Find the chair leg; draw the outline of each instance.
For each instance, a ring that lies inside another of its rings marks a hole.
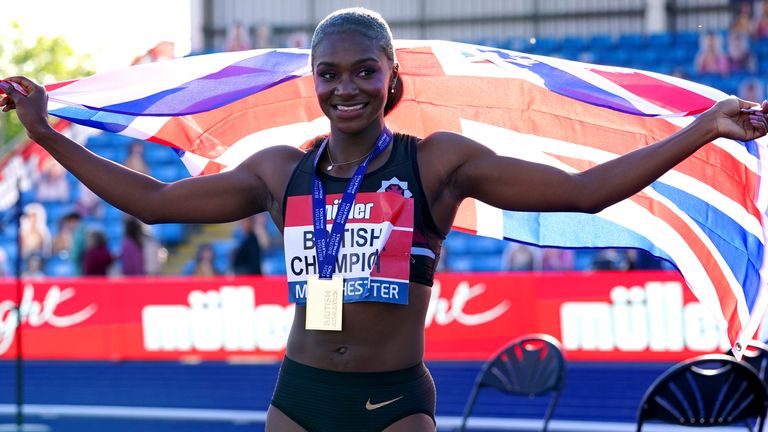
[[[474,385],[464,410],[461,424],[457,432],[465,432],[466,424],[470,415],[477,397],[479,390],[479,385]]]
[[[554,410],[558,402],[560,395],[560,391],[554,391],[547,409],[545,413],[543,425],[541,432],[547,432],[548,424],[554,412]]]

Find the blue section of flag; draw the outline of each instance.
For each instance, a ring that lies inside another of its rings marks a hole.
[[[215,109],[298,77],[297,71],[304,69],[308,64],[308,57],[306,53],[275,51],[248,58],[226,67],[221,70],[180,85],[180,86],[137,99],[102,107],[97,109],[107,112],[123,114],[139,114],[145,116],[177,116],[188,115]]]
[[[504,238],[539,246],[545,246],[569,248],[599,248],[614,247],[644,249],[653,255],[674,264],[670,256],[645,237],[632,230],[593,214],[560,212],[545,213],[529,212],[503,211]]]
[[[760,280],[759,270],[763,260],[764,248],[761,240],[756,237],[716,207],[689,193],[660,182],[655,182],[651,187],[670,200],[695,222],[703,231],[725,261],[727,265],[741,285],[744,293],[748,308],[752,309],[758,293]]]

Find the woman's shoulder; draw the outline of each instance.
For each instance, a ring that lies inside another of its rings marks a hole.
[[[446,148],[450,148],[452,152],[459,152],[463,149],[471,149],[481,145],[473,140],[459,133],[448,131],[435,131],[418,140],[417,144],[420,153],[423,152],[436,151],[445,152]]]

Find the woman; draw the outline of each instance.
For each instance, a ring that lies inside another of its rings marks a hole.
[[[259,151],[232,171],[165,184],[99,157],[54,131],[47,122],[45,89],[23,77],[8,78],[25,88],[28,98],[12,88],[0,104],[7,111],[13,108],[31,136],[92,190],[117,207],[147,222],[223,223],[237,220],[267,210],[282,231],[296,215],[316,220],[317,229],[309,230],[304,237],[286,237],[285,248],[319,249],[318,260],[306,261],[307,289],[297,281],[292,297],[321,292],[329,302],[297,307],[285,357],[266,422],[268,431],[399,431],[434,430],[435,387],[422,362],[424,347],[424,325],[434,268],[444,238],[463,199],[472,197],[501,208],[522,211],[570,211],[595,212],[634,194],[716,137],[750,140],[766,134],[765,101],[754,114],[740,111],[755,105],[733,98],[720,102],[685,129],[661,141],[575,175],[547,166],[497,155],[488,148],[459,134],[438,132],[421,139],[387,132],[384,113],[395,104],[401,88],[389,27],[378,14],[359,8],[334,12],[317,26],[311,45],[311,62],[318,102],[331,124],[331,134],[305,153],[294,147],[278,146]],[[384,301],[366,301],[372,287],[363,287],[364,296],[339,305],[339,295],[346,299],[353,290],[333,274],[335,245],[342,244],[342,252],[356,249],[355,241],[339,237],[346,208],[354,210],[348,220],[363,216],[368,208],[343,197],[343,191],[355,199],[364,196],[374,204],[388,200],[413,213],[413,247],[408,259],[407,305]],[[396,193],[377,191],[395,173],[400,181]],[[336,218],[330,235],[323,229],[329,213]],[[349,187],[351,177],[360,190]],[[319,241],[329,235],[332,242]]]
[[[144,236],[143,227],[140,221],[130,216],[125,218],[124,223],[124,234],[121,243],[119,257],[121,272],[123,276],[142,276],[146,275],[144,264],[144,246],[143,242]]]

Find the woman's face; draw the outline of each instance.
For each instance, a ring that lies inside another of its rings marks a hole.
[[[383,125],[383,111],[394,76],[393,63],[375,41],[355,32],[341,32],[326,36],[316,47],[313,53],[313,72],[317,98],[323,112],[330,120],[332,129],[347,133],[357,133],[373,125]]]

